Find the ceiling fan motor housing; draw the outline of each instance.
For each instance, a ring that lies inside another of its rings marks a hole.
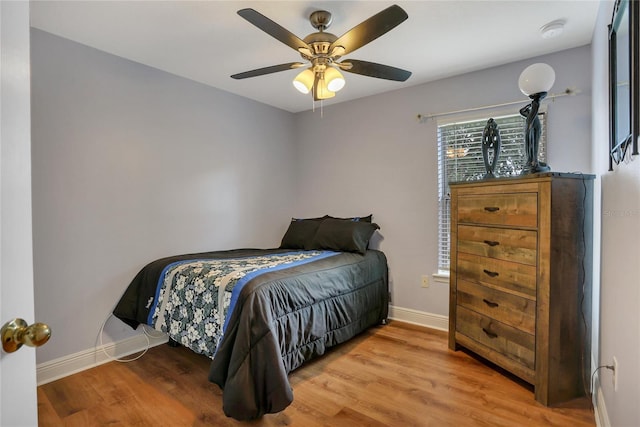
[[[334,34],[323,32],[317,32],[309,35],[302,40],[310,47],[313,54],[316,55],[328,55],[330,46],[338,38]]]

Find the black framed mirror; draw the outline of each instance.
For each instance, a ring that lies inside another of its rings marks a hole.
[[[637,0],[616,0],[609,31],[610,130],[609,153],[609,170],[613,170],[613,165],[623,162],[631,150],[631,155],[638,155],[638,137],[640,129],[639,122],[640,106],[638,92],[639,78],[638,67],[639,53],[638,36],[640,28],[639,17],[639,5]]]

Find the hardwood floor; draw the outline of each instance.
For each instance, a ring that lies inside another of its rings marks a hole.
[[[138,361],[127,363],[112,362],[38,387],[39,426],[229,426],[238,425],[267,426],[515,426],[595,426],[594,413],[586,398],[572,401],[559,407],[547,408],[536,402],[530,387],[519,380],[497,371],[462,351],[454,352],[447,349],[447,333],[394,322],[384,326],[375,327],[293,372],[289,377],[294,391],[294,403],[280,413],[267,415],[258,420],[242,423],[226,417],[221,409],[221,390],[207,380],[209,359],[184,348],[172,348],[166,345],[153,348]]]

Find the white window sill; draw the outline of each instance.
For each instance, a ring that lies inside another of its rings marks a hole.
[[[432,275],[433,281],[434,282],[449,284],[449,280],[450,276],[448,271],[440,271]]]

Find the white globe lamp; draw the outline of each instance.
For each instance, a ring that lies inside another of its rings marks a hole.
[[[519,87],[523,94],[530,96],[537,93],[548,92],[555,82],[555,72],[553,68],[547,64],[543,63],[536,63],[525,68],[520,75],[518,82]]]

